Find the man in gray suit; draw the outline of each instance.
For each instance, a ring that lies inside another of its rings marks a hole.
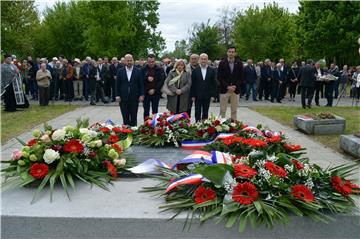
[[[315,82],[316,80],[316,71],[314,67],[313,66],[313,62],[310,58],[310,60],[307,60],[307,64],[303,67],[301,68],[299,72],[298,79],[300,80],[301,92],[301,98],[302,106],[305,110],[306,106],[311,109],[311,103],[313,98]],[[305,103],[306,96],[308,99],[307,106]]]

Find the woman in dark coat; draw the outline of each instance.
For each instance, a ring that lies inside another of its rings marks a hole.
[[[298,82],[297,75],[298,77],[299,70],[298,66],[296,62],[293,62],[291,69],[288,72],[288,85],[289,89],[290,101],[295,101],[296,91],[297,86]]]

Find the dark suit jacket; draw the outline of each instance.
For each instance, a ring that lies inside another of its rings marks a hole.
[[[305,65],[307,66],[302,67],[299,72],[298,78],[300,82],[300,84],[299,85],[303,87],[314,87],[314,86],[316,79],[316,75],[315,77],[316,72],[315,68],[309,65]]]
[[[212,97],[216,97],[217,95],[217,85],[218,83],[216,77],[216,69],[212,67],[209,66],[207,67],[206,76],[204,80],[202,74],[201,70],[201,66],[196,68],[192,71],[192,77],[191,94],[190,92],[191,97],[195,97],[197,99],[209,99]]]
[[[256,82],[257,76],[256,71],[254,66],[250,67],[248,64],[244,69],[244,79],[245,83],[254,83]]]
[[[164,83],[165,79],[165,74],[164,70],[160,67],[156,65],[155,66],[155,74],[156,90],[155,88],[156,92],[155,94],[160,95],[161,93],[161,89]],[[148,85],[149,83],[147,79],[148,77],[148,72],[149,68],[148,65],[146,65],[141,69],[144,80],[144,88],[145,92],[148,88]],[[147,92],[144,93],[147,94]]]
[[[116,67],[114,64],[111,64],[110,67],[110,76],[112,80],[116,80],[114,78],[117,74],[118,70],[123,67],[122,64],[118,63]]]
[[[265,82],[269,79],[267,78],[272,78],[272,76],[271,67],[266,65],[265,65],[261,67],[261,81]]]
[[[130,81],[128,80],[126,71],[126,67],[120,68],[117,73],[116,86],[116,96],[120,96],[122,102],[127,101],[138,101],[139,96],[143,96],[144,94],[144,87],[143,76],[141,72],[141,70],[134,66],[132,72]]]
[[[273,74],[273,84],[279,84],[281,80],[282,83],[285,83],[285,76],[284,72],[280,70],[278,72],[278,69],[274,69]]]
[[[223,94],[227,93],[227,87],[230,86],[235,85],[236,87],[235,93],[238,94],[240,93],[240,88],[243,81],[243,63],[237,58],[235,59],[234,68],[233,72],[231,73],[229,62],[227,58],[224,58],[224,59],[220,61],[218,68],[217,76],[219,83],[219,90],[221,94]]]

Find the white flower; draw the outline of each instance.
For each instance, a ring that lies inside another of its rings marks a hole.
[[[57,129],[59,130],[54,131],[52,135],[52,139],[56,141],[59,141],[64,139],[65,138],[65,134],[66,134],[65,130],[61,129]]]
[[[45,150],[45,152],[43,156],[44,161],[48,164],[50,164],[57,159],[61,158],[60,157],[60,156],[59,152],[56,151],[52,149],[49,149]]]
[[[285,170],[289,172],[292,172],[293,170],[293,165],[288,165],[287,163],[284,167]]]
[[[101,147],[102,145],[102,141],[100,140],[96,140],[95,143],[97,147]]]
[[[231,123],[230,124],[231,127],[235,127],[236,125],[237,124],[233,122]]]
[[[227,125],[223,125],[223,130],[225,131],[229,131],[230,129],[231,128]]]
[[[40,139],[45,143],[50,143],[51,141],[51,140],[48,134],[44,134],[43,137],[42,135]]]
[[[217,125],[215,128],[217,132],[222,132],[222,128],[221,125]]]
[[[79,130],[81,134],[89,134],[89,132],[90,130],[86,128],[80,128]]]
[[[126,164],[126,159],[122,158],[123,159],[118,159],[114,160],[114,165],[120,167],[124,167]]]
[[[270,155],[272,156],[267,155],[266,158],[268,161],[275,162],[277,159],[278,158],[274,155]]]

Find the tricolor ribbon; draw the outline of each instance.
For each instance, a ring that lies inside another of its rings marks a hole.
[[[253,126],[248,126],[242,129],[244,131],[249,131],[254,133],[258,135],[259,136],[264,136],[264,133],[259,129]]]
[[[192,154],[179,161],[171,167],[173,168],[171,169],[175,169],[177,165],[184,164],[196,164],[200,163],[213,164],[212,155],[211,153],[204,151],[194,151]]]
[[[210,140],[185,140],[181,142],[181,147],[184,149],[199,149],[211,144],[218,140],[235,135],[232,133],[219,133],[214,139]]]
[[[186,185],[191,184],[195,185],[199,184],[203,181],[204,177],[200,174],[192,174],[175,180],[171,183],[170,184],[167,188],[165,192],[166,193],[167,193],[175,188],[180,185]]]
[[[172,116],[167,117],[167,122],[172,123],[173,123],[181,119],[189,119],[189,115],[185,112],[184,113],[172,115]]]

